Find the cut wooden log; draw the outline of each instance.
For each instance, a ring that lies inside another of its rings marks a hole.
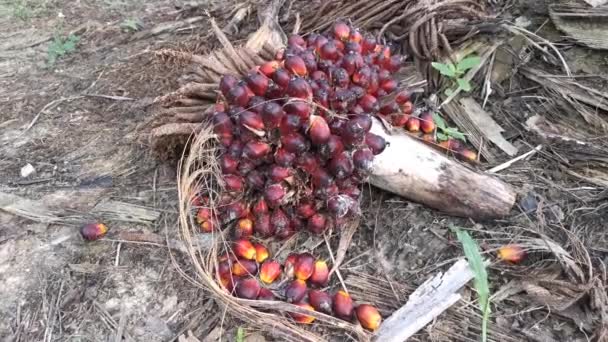
[[[515,204],[516,194],[512,187],[499,179],[490,175],[477,172],[449,158],[445,155],[419,141],[413,137],[397,131],[387,132],[381,122],[375,119],[371,132],[383,137],[390,144],[384,152],[374,158],[374,167],[370,180],[371,184],[380,188],[454,216],[468,217],[479,220],[498,218],[508,215]]]

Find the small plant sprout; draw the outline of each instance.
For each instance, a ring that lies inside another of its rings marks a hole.
[[[431,63],[432,67],[440,72],[440,74],[449,78],[452,82],[452,87],[445,90],[445,95],[449,96],[458,90],[468,92],[473,88],[467,79],[462,78],[465,72],[475,67],[481,63],[480,57],[476,56],[469,56],[455,64],[450,62],[444,63],[435,62]],[[453,89],[454,85],[456,89]]]
[[[120,26],[123,31],[130,32],[135,32],[139,31],[144,28],[142,21],[138,19],[134,18],[128,18],[123,21],[120,25]]]
[[[47,66],[53,66],[58,59],[76,50],[76,46],[79,40],[79,37],[73,34],[71,34],[66,37],[63,37],[59,35],[56,35],[49,45],[47,55]]]
[[[450,138],[459,139],[466,143],[466,138],[465,134],[461,132],[455,127],[448,127],[446,122],[437,112],[433,112],[433,119],[436,125],[437,129],[436,134],[437,140],[442,141],[446,141]]]

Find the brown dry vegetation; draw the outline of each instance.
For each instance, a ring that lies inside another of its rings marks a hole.
[[[238,12],[247,14],[237,30],[227,30],[229,39],[238,44],[257,28],[256,5],[245,2],[234,4],[203,2],[195,6],[173,1],[96,1],[26,0],[2,2],[0,45],[0,227],[0,339],[10,341],[115,341],[172,341],[189,329],[202,341],[233,340],[240,325],[250,335],[260,333],[272,340],[271,334],[230,315],[205,292],[187,280],[174,268],[177,264],[190,275],[194,274],[190,259],[177,248],[170,254],[165,244],[177,246],[178,203],[175,161],[159,161],[136,130],[154,114],[153,99],[179,88],[186,66],[159,60],[153,53],[165,48],[203,54],[221,45],[210,30],[209,14],[224,28]],[[410,293],[430,276],[450,265],[462,252],[449,229],[451,225],[466,227],[492,261],[490,268],[492,300],[491,339],[498,341],[580,341],[605,339],[608,333],[607,261],[608,223],[606,118],[606,60],[603,51],[593,51],[563,38],[547,19],[548,7],[540,2],[506,2],[502,16],[509,22],[523,15],[532,22],[528,29],[555,43],[574,74],[585,77],[565,78],[561,61],[547,48],[545,53],[516,38],[498,50],[496,61],[507,60],[502,82],[495,84],[486,108],[506,131],[503,135],[523,153],[542,143],[544,149],[497,174],[516,188],[521,198],[509,218],[480,223],[451,217],[366,186],[362,219],[340,270],[354,296],[377,304],[386,316],[404,303]],[[422,341],[478,340],[480,322],[472,289],[464,289],[464,299],[415,337]],[[71,32],[81,37],[76,50],[50,67],[44,66],[53,35]],[[531,255],[522,265],[510,266],[494,261],[494,249],[510,241],[524,245]],[[84,243],[76,232],[81,223],[97,219],[106,223],[112,231],[104,241]],[[309,11],[317,2],[294,2],[291,15],[280,22],[287,31],[293,26],[295,10],[301,10],[305,30],[318,27]],[[122,31],[120,24],[131,17],[142,20],[145,29],[135,33]],[[535,114],[547,119],[539,125],[548,137],[527,129],[526,121]],[[345,340],[342,333],[317,325],[314,331],[330,340]],[[495,160],[480,167],[485,170],[512,158],[492,149]],[[29,162],[37,173],[24,180],[18,170]],[[315,252],[328,257],[326,245],[309,241]],[[391,28],[389,37],[399,38],[398,28]],[[512,39],[504,33],[484,37]],[[370,23],[370,29],[380,30],[383,26]],[[358,14],[351,8],[343,14]],[[480,85],[484,75],[476,76]]]

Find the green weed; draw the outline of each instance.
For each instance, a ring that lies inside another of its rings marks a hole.
[[[459,89],[466,92],[470,91],[472,88],[470,82],[462,77],[466,71],[475,67],[481,63],[480,57],[476,56],[472,56],[461,59],[462,60],[455,64],[451,63],[443,63],[435,62],[431,63],[432,67],[440,72],[440,74],[445,76],[452,80],[456,87],[455,89],[447,88],[444,93],[449,96],[454,92]]]
[[[80,38],[73,34],[71,34],[66,37],[62,37],[61,35],[55,35],[48,48],[47,55],[47,66],[51,67],[55,64],[58,59],[76,50],[77,44]]]

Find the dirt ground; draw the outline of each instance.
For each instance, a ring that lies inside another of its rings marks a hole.
[[[186,281],[176,270],[173,263],[187,263],[184,255],[170,254],[163,244],[166,230],[177,222],[175,164],[158,160],[138,138],[137,127],[151,115],[149,107],[154,98],[178,88],[179,67],[165,65],[154,58],[152,52],[164,47],[204,52],[219,44],[208,40],[209,23],[202,5],[191,10],[187,1],[122,1],[7,0],[0,3],[0,207],[7,209],[10,203],[22,203],[13,210],[0,210],[0,341],[173,341],[190,329],[201,341],[234,340],[239,326],[245,329],[248,341],[263,340],[259,327],[247,326],[228,316],[204,292]],[[489,255],[500,245],[514,240],[529,243],[533,252],[523,266],[491,265],[494,325],[501,329],[521,331],[521,338],[540,341],[584,341],[599,337],[597,333],[608,323],[608,312],[600,292],[606,292],[606,263],[608,259],[608,211],[605,186],[564,173],[561,156],[571,158],[558,144],[522,163],[513,166],[498,176],[515,186],[520,196],[516,211],[504,220],[481,223],[449,217],[384,192],[366,187],[362,222],[342,269],[346,273],[366,272],[412,289],[463,253],[448,228],[452,225],[467,227]],[[521,121],[547,109],[527,102],[516,89],[505,89],[517,95],[491,100],[494,113],[510,113],[495,117],[522,152],[546,142],[523,132]],[[564,52],[574,72],[599,73],[606,82],[608,60],[603,53],[575,47]],[[477,340],[478,328],[473,322],[459,328],[440,320],[416,336],[420,340],[446,341],[462,328],[461,340]],[[110,228],[110,234],[102,241],[84,243],[77,231],[81,224],[100,220]],[[80,38],[74,50],[49,64],[49,47],[65,45],[60,38],[72,33]],[[155,233],[162,238],[159,244],[123,242],[119,232]],[[538,28],[546,19],[545,7],[527,6],[525,1],[512,15],[527,14]],[[36,172],[23,178],[20,169],[30,163]],[[136,33],[124,26],[137,20],[144,26]],[[546,36],[560,37],[560,33],[545,27]],[[394,310],[403,299],[382,308]],[[247,27],[232,39],[246,36]],[[582,56],[591,56],[588,63],[581,63]],[[606,137],[600,130],[592,138]],[[503,155],[497,163],[510,159]]]

